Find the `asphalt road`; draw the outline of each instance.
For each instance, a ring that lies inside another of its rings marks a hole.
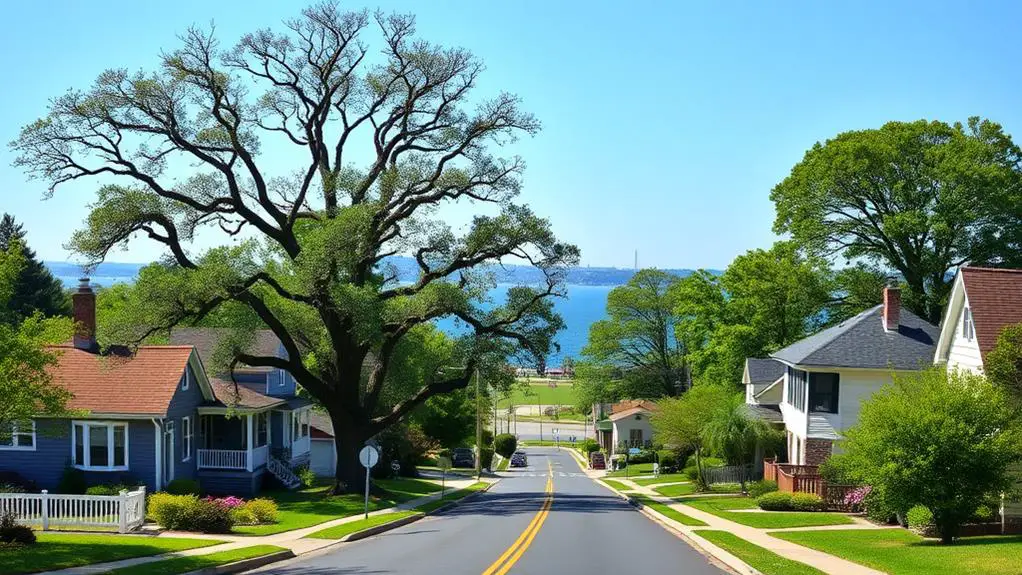
[[[724,572],[679,538],[637,511],[612,492],[586,477],[570,454],[550,448],[529,448],[529,468],[502,474],[505,478],[486,493],[443,513],[362,541],[340,544],[327,550],[263,568],[257,572],[293,575],[348,574],[468,574],[499,575],[509,574],[558,575],[614,573],[675,573],[689,575],[720,575]]]

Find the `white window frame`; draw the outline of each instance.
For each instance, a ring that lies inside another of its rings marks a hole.
[[[190,388],[190,384],[191,376],[190,370],[186,365],[184,372],[184,376],[182,380],[182,384],[181,389],[182,391],[186,391]]]
[[[182,419],[182,439],[183,455],[181,461],[186,462],[190,461],[191,457],[192,446],[194,430],[191,416],[184,416]]]
[[[11,433],[10,444],[0,444],[0,450],[9,451],[35,451],[37,442],[36,424],[35,420],[30,420],[32,428],[31,432],[32,438],[32,446],[23,446],[19,445],[19,435],[27,435],[28,432],[20,430],[20,426],[18,422],[11,423]]]
[[[278,383],[278,387],[285,387],[286,383],[286,375],[284,371],[285,370],[278,370],[279,379]]]
[[[71,440],[71,459],[75,468],[90,471],[128,471],[130,466],[129,451],[129,422],[114,421],[72,420]],[[91,455],[89,447],[89,440],[93,428],[104,428],[107,434],[108,466],[93,466],[90,461]],[[115,427],[122,427],[124,431],[124,465],[114,465],[114,431]],[[77,427],[83,426],[82,448],[84,462],[76,462]]]
[[[970,307],[965,307],[963,313],[962,337],[971,342],[975,337],[975,331],[973,318]]]

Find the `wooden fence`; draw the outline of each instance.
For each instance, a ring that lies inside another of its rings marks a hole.
[[[142,526],[145,518],[145,486],[140,486],[135,492],[121,491],[119,495],[109,496],[85,495],[50,494],[45,490],[38,494],[20,493],[0,493],[0,512],[12,513],[16,521],[23,524],[38,526],[44,531],[54,527],[112,528],[123,534]]]
[[[766,459],[764,463],[764,479],[778,482],[778,491],[793,493],[802,492],[815,494],[821,497],[830,509],[846,510],[850,507],[845,501],[847,494],[857,487],[853,485],[830,484],[820,475],[818,466],[808,465],[781,464],[772,459]]]

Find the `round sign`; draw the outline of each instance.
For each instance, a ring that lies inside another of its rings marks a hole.
[[[400,472],[401,466],[400,462],[396,460],[395,460],[391,462],[391,468],[395,473]]]
[[[379,452],[374,448],[370,446],[364,446],[359,454],[359,460],[362,465],[367,468],[371,468],[377,464],[379,460]]]

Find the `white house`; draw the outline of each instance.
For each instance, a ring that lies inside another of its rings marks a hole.
[[[834,441],[840,439],[844,431],[856,423],[861,404],[873,393],[892,381],[893,372],[920,370],[931,364],[939,333],[938,328],[901,307],[899,289],[889,287],[884,290],[883,303],[771,354],[771,358],[782,365],[785,373],[777,383],[747,381],[747,403],[759,410],[770,405],[770,397],[777,399],[787,443],[787,459],[791,464],[816,465],[828,458],[834,450]]]
[[[936,364],[946,364],[949,370],[958,369],[983,373],[985,355],[992,350],[1000,333],[1006,325],[1022,323],[1022,270],[972,267],[962,267],[956,276],[942,322],[942,328],[934,359]]]
[[[647,447],[652,443],[653,431],[650,421],[651,407],[642,404],[612,413],[608,418],[612,426],[611,456],[621,453],[631,447],[643,448]]]

